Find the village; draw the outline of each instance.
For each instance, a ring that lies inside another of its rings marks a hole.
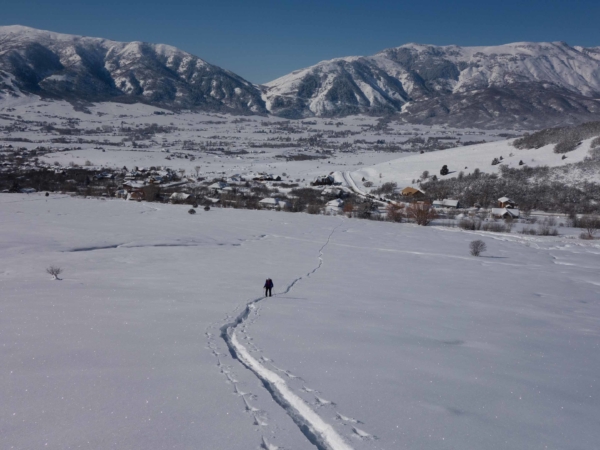
[[[134,123],[131,116],[105,119],[111,116],[97,110],[96,116],[103,120],[85,129],[85,121],[38,113],[35,120],[18,119],[3,128],[4,137],[0,140],[0,193],[63,193],[77,197],[180,204],[192,215],[202,208],[258,209],[331,215],[382,221],[400,222],[496,232],[544,235],[558,235],[560,228],[599,222],[595,215],[595,193],[586,186],[556,185],[563,197],[572,198],[572,202],[562,202],[538,185],[535,178],[547,177],[547,169],[531,157],[525,164],[509,141],[489,144],[463,143],[472,145],[456,149],[464,164],[447,165],[453,150],[439,150],[432,142],[447,142],[452,135],[457,140],[473,131],[417,128],[359,118],[336,122],[326,121],[269,121],[253,118],[228,118],[208,115],[199,129],[183,115],[162,116],[153,111],[152,116],[163,123]],[[590,143],[579,148],[573,167],[591,166],[597,159]],[[487,139],[498,139],[507,135],[498,132],[481,135]],[[342,140],[349,135],[364,136],[352,143]],[[43,118],[63,121],[60,126],[47,122]],[[406,161],[408,169],[392,168]],[[405,152],[398,160],[393,152]],[[557,164],[566,164],[562,154]],[[201,138],[191,133],[205,133]]]
[[[531,211],[521,212],[516,201],[507,196],[499,197],[494,205],[463,205],[459,200],[448,198],[430,198],[422,188],[412,186],[400,187],[392,182],[370,191],[359,189],[354,181],[347,183],[348,173],[333,172],[308,182],[299,179],[293,180],[285,175],[261,172],[209,178],[205,177],[198,166],[194,174],[164,166],[138,167],[115,169],[70,165],[65,167],[44,162],[39,157],[53,150],[44,147],[28,150],[7,145],[0,148],[0,192],[12,193],[54,192],[90,198],[169,203],[187,206],[189,214],[195,214],[198,207],[207,211],[214,208],[259,209],[329,215],[342,215],[351,218],[398,222],[412,222],[421,225],[433,225],[496,232],[511,232],[514,225],[520,224],[519,231],[525,234],[558,235],[558,225],[568,225],[568,218],[565,214]],[[538,221],[538,227],[532,227]]]

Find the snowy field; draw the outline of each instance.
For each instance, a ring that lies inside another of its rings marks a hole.
[[[500,173],[500,164],[495,165],[491,164],[494,159],[502,157],[502,165],[513,169],[521,167],[520,162],[529,167],[537,167],[541,166],[558,167],[583,161],[589,154],[593,137],[584,141],[574,150],[566,154],[558,154],[554,152],[555,143],[535,149],[518,149],[512,146],[513,139],[431,152],[420,154],[406,154],[402,157],[397,159],[354,171],[352,175],[355,180],[371,181],[375,186],[385,182],[395,182],[400,186],[407,186],[414,185],[424,171],[428,171],[432,175],[440,176],[440,169],[446,164],[450,173],[442,179],[457,177],[460,172],[470,175],[476,168],[485,173]],[[569,184],[577,181],[600,182],[600,175],[596,170],[583,175],[580,171],[573,170],[561,180]]]
[[[0,102],[0,155],[18,155],[21,151],[37,149],[40,166],[55,168],[77,166],[92,170],[161,167],[170,168],[195,179],[201,177],[207,181],[240,175],[249,179],[263,172],[280,178],[285,182],[306,186],[316,178],[332,173],[349,173],[362,191],[369,191],[361,183],[369,182],[376,188],[387,182],[395,182],[399,187],[416,186],[423,172],[438,176],[443,165],[447,165],[450,172],[445,178],[472,173],[476,168],[485,173],[499,173],[501,165],[511,168],[544,166],[564,168],[551,176],[567,185],[586,182],[600,182],[600,176],[597,171],[567,166],[589,157],[592,139],[585,140],[574,150],[564,155],[554,153],[554,144],[535,149],[519,150],[511,145],[516,134],[501,130],[456,129],[443,126],[414,125],[364,116],[352,116],[336,119],[315,118],[293,121],[270,116],[241,116],[212,113],[172,112],[141,104],[104,103],[87,106],[84,112],[65,102],[40,100],[34,97],[23,97]],[[495,158],[501,158],[501,164],[491,165]]]
[[[0,449],[312,449],[337,449],[594,449],[600,440],[600,334],[599,241],[582,241],[568,236],[544,237],[496,234],[300,214],[223,209],[189,215],[184,206],[77,199],[64,196],[0,194],[0,393]],[[468,255],[468,242],[478,238],[487,242],[488,250],[480,259]],[[274,297],[263,300],[261,287],[268,276],[275,281]],[[52,264],[63,268],[62,281],[53,281],[44,269]]]
[[[177,170],[184,169],[190,176],[199,167],[199,174],[209,178],[261,172],[273,173],[285,179],[309,181],[333,171],[349,171],[390,161],[419,150],[431,139],[449,147],[461,146],[466,142],[496,141],[505,139],[506,130],[453,129],[442,126],[426,126],[392,122],[382,128],[377,117],[357,116],[335,119],[312,118],[300,121],[290,121],[271,116],[239,116],[227,114],[182,112],[178,114],[143,104],[102,103],[88,106],[85,111],[77,111],[67,102],[38,100],[35,96],[0,101],[0,134],[0,139],[6,145],[28,150],[44,147],[53,150],[40,158],[41,162],[66,166],[73,164],[84,166],[89,160],[89,168],[107,168],[165,166]],[[144,134],[140,132],[152,125],[163,127],[160,131]],[[321,158],[302,161],[290,160],[298,155]]]

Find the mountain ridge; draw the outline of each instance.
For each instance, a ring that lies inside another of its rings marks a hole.
[[[146,103],[172,109],[209,110],[250,114],[271,114],[290,119],[299,119],[312,116],[335,117],[357,114],[382,116],[393,115],[405,122],[488,128],[519,128],[534,129],[600,119],[600,47],[569,46],[566,42],[518,42],[495,46],[441,46],[413,43],[388,48],[369,56],[350,56],[324,60],[261,85],[254,84],[231,72],[169,45],[140,42],[120,42],[107,39],[63,34],[15,25],[0,27],[0,95],[34,94],[77,102],[117,101]]]
[[[447,123],[459,125],[480,121],[496,126],[513,126],[525,122],[538,126],[547,126],[567,120],[573,122],[596,118],[600,112],[600,53],[598,48],[571,47],[563,42],[542,43],[519,42],[498,46],[461,47],[456,45],[438,46],[412,43],[385,49],[371,56],[356,56],[322,61],[310,67],[296,71],[266,84],[266,105],[273,113],[290,117],[340,115],[351,113],[371,113],[383,110],[400,114],[405,120],[423,123]]]
[[[165,44],[152,44],[138,41],[130,42],[121,42],[105,39],[57,33],[20,26],[0,27],[0,70],[13,76],[17,86],[22,92],[72,100],[95,101],[130,101],[148,103],[158,106],[175,108],[217,110],[266,114],[264,103],[256,86],[238,75],[207,62],[196,56]]]

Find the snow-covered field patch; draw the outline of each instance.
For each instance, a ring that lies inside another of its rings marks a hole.
[[[554,153],[554,143],[537,149],[518,149],[512,146],[513,140],[498,141],[418,154],[406,154],[400,158],[357,170],[352,173],[355,179],[360,180],[364,177],[366,181],[370,181],[376,184],[388,182],[396,182],[400,187],[415,185],[425,171],[429,172],[429,176],[435,175],[441,179],[456,177],[462,171],[465,175],[471,173],[476,169],[484,173],[499,173],[502,165],[512,168],[518,168],[522,166],[535,167],[542,166],[557,167],[582,161],[589,155],[590,145],[593,139],[584,140],[574,151],[564,154]],[[441,177],[440,171],[444,164],[448,166],[449,174]],[[600,173],[587,178],[591,182],[600,182]],[[499,160],[497,164],[491,165],[495,158]],[[574,172],[575,180],[582,181]]]
[[[0,195],[0,349],[2,353],[0,427],[0,448],[126,448],[315,449],[303,422],[327,436],[316,443],[323,449],[470,448],[502,449],[513,448],[591,449],[598,441],[600,347],[598,261],[600,242],[557,237],[507,235],[276,212],[216,209],[189,216],[187,207],[163,204],[75,199],[67,196]],[[241,317],[232,333],[240,361],[222,337],[221,328]],[[482,238],[489,248],[482,258],[469,256],[468,243]],[[262,298],[262,284],[268,276],[275,281],[274,297]],[[62,267],[61,281],[54,281],[44,270],[51,265]]]

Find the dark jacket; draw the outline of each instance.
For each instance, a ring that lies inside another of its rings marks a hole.
[[[267,279],[265,283],[264,288],[273,288],[274,286],[273,282],[270,278],[268,279]]]

